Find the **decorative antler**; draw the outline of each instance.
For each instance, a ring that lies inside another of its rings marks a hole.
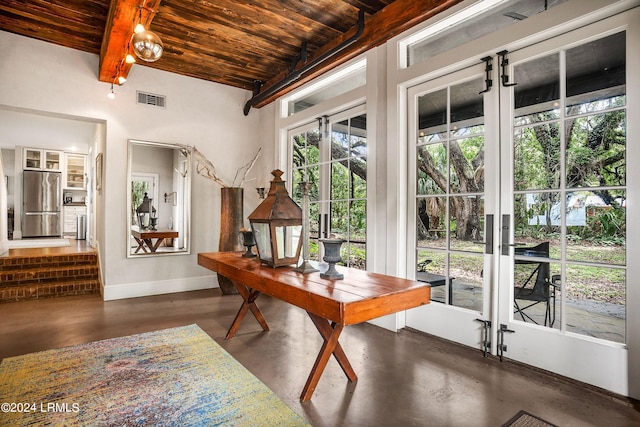
[[[248,174],[255,164],[260,155],[261,155],[262,147],[261,147],[251,161],[245,165],[241,167],[236,171],[236,175],[234,178],[233,184],[235,184],[236,179],[241,170],[245,169],[239,186],[242,187],[243,185],[247,180],[246,178]]]
[[[254,166],[262,151],[261,147],[252,160],[246,164],[237,169],[234,179],[230,185],[219,176],[214,165],[212,163],[207,157],[194,146],[180,145],[185,149],[193,153],[196,158],[196,172],[200,175],[215,182],[223,187],[234,187],[238,178],[242,171],[244,171],[239,185],[241,188],[247,180],[247,176],[248,174]]]

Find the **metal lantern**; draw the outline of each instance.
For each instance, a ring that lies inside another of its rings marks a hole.
[[[152,205],[152,199],[148,198],[148,193],[144,193],[143,200],[136,210],[138,217],[139,225],[140,229],[147,228],[151,225],[151,219],[156,217],[156,209]]]
[[[302,209],[290,198],[285,186],[285,182],[281,178],[283,172],[275,169],[271,174],[275,177],[271,183],[268,195],[264,200],[248,217],[254,234],[259,257],[261,262],[273,267],[297,264],[300,254],[302,243]]]

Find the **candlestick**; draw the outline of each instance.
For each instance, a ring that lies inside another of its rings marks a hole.
[[[242,257],[253,258],[258,256],[252,252],[252,247],[255,246],[255,241],[254,236],[252,230],[247,230],[243,227],[240,232],[243,236],[243,244],[246,248],[246,252],[242,254]]]

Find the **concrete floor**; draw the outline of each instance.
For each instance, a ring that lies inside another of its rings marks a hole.
[[[638,403],[513,363],[482,357],[480,352],[409,330],[393,333],[368,324],[347,327],[341,337],[341,343],[359,378],[356,383],[349,383],[334,359],[330,361],[310,402],[300,403],[299,396],[321,344],[320,335],[302,310],[265,296],[257,300],[272,330],[264,334],[249,313],[234,339],[225,342],[224,336],[241,302],[239,295],[224,296],[216,289],[106,302],[96,295],[0,304],[0,358],[126,335],[196,323],[224,348],[270,388],[286,403],[315,426],[500,426],[520,410],[525,410],[559,426],[640,426]]]

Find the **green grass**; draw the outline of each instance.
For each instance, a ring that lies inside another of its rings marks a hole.
[[[564,288],[565,295],[578,299],[588,299],[593,301],[624,305],[626,298],[626,281],[625,276],[626,270],[608,266],[624,266],[626,262],[626,247],[622,244],[615,245],[584,241],[569,242],[567,246],[567,282]],[[418,253],[418,264],[422,263],[429,258],[432,262],[426,265],[425,271],[444,275],[445,256],[444,252],[432,252],[428,248],[445,248],[446,240],[442,238],[435,241],[427,240],[419,242],[421,249]],[[477,278],[483,267],[483,257],[474,255],[459,255],[452,255],[451,275],[457,277]],[[476,255],[482,246],[468,242],[452,241],[452,246],[459,250],[465,250]],[[527,278],[531,271],[526,265],[518,265],[514,270],[514,282],[521,283]],[[557,239],[551,241],[550,250],[550,257],[555,260],[560,258],[560,243]],[[516,241],[526,246],[534,246],[541,241],[528,238],[516,237]],[[560,273],[560,264],[551,261],[551,275]],[[571,264],[571,261],[587,262],[601,264],[590,266]]]

